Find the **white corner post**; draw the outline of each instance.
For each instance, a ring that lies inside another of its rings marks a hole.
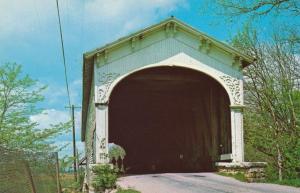
[[[108,105],[106,104],[96,104],[96,133],[95,131],[96,137],[95,153],[96,159],[96,164],[105,164],[109,162],[108,151]]]
[[[230,106],[231,112],[231,128],[232,148],[232,161],[235,162],[244,162],[244,144],[243,125],[243,110],[244,106],[240,105],[236,105],[238,106]]]

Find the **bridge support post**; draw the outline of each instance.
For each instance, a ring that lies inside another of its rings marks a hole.
[[[231,106],[231,128],[232,148],[232,162],[244,162],[244,144],[243,125],[243,110],[244,106],[238,105],[240,106]]]
[[[97,104],[96,107],[96,129],[95,136],[96,134],[95,145],[95,152],[96,164],[104,164],[109,163],[108,150],[108,105],[106,104]]]

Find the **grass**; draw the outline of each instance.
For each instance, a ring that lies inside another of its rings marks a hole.
[[[133,189],[118,189],[116,193],[142,193],[138,191]]]
[[[61,184],[63,191],[64,189],[63,193],[82,193],[79,190],[79,184],[75,182],[73,174],[62,174],[60,178],[61,180]],[[118,188],[117,192],[115,193],[142,193],[139,191],[135,190],[131,188],[127,189]]]
[[[283,185],[291,186],[296,187],[300,187],[300,179],[298,178],[294,179],[283,179],[282,181],[276,180],[267,180],[261,183],[269,183]],[[243,173],[230,174],[221,172],[216,173],[223,176],[232,177],[237,180],[244,182],[246,182],[247,181]]]
[[[284,179],[281,181],[275,180],[277,181],[267,181],[267,183],[271,183],[290,186],[296,187],[300,187],[300,179],[298,178],[294,179]]]
[[[70,173],[64,173],[66,174],[61,174],[60,176],[60,180],[62,188],[66,188],[71,186],[74,182],[74,175]]]
[[[227,173],[221,172],[216,173],[223,176],[231,177],[235,179],[240,181],[245,182],[247,181],[243,173],[239,172],[235,174],[233,174]]]
[[[66,174],[61,174],[60,179],[61,185],[63,192],[64,193],[70,193],[72,192],[77,193],[77,192],[79,193],[80,185],[80,183],[76,182],[75,183],[74,176],[74,175],[70,173],[64,173]]]

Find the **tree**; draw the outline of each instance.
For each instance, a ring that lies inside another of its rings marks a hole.
[[[297,45],[299,51],[300,37],[300,0],[207,0],[204,7],[210,10],[214,10],[214,14],[222,16],[222,23],[225,17],[230,21],[234,23],[239,23],[236,21],[240,20],[247,22],[252,21],[250,22],[258,21],[257,28],[260,28],[267,23],[272,23],[271,27],[275,30],[281,31],[280,39],[281,41],[290,42]]]
[[[60,170],[62,173],[63,174],[67,173],[67,172],[71,170],[69,169],[73,167],[74,157],[67,156],[63,156],[65,157],[62,157],[59,161]]]
[[[299,134],[300,96],[300,69],[299,59],[300,43],[300,0],[208,0],[205,4],[206,8],[213,10],[216,15],[221,16],[223,22],[226,17],[228,22],[236,24],[242,21],[246,26],[244,30],[234,37],[232,42],[235,47],[256,58],[256,61],[245,70],[245,102],[247,107],[245,111],[245,138],[246,158],[250,161],[267,161],[270,167],[269,178],[273,174],[277,174],[278,179],[296,177],[296,169],[299,168],[300,146]],[[261,31],[259,30],[267,25],[267,31]],[[277,32],[272,35],[275,30]]]
[[[213,4],[218,6],[222,9],[218,11],[223,15],[234,16],[239,16],[244,14],[248,14],[254,17],[260,16],[264,16],[269,14],[284,15],[282,14],[293,16],[300,16],[300,1],[296,0],[215,0],[213,1],[209,1]]]
[[[271,169],[276,169],[279,181],[285,178],[292,178],[297,176],[296,170],[300,167],[299,163],[300,151],[300,74],[300,62],[299,58],[295,53],[294,44],[288,44],[278,40],[276,33],[272,42],[267,42],[259,39],[255,31],[248,26],[233,39],[233,45],[239,49],[243,50],[248,54],[256,58],[255,62],[245,70],[245,102],[247,107],[245,111],[245,139],[246,145],[262,155],[257,159],[263,159],[271,165]],[[245,155],[250,159],[255,159],[253,155]]]
[[[52,138],[66,131],[69,127],[69,123],[62,123],[54,125],[49,128],[37,129],[38,123],[31,121],[30,116],[39,112],[35,105],[44,99],[41,93],[47,88],[44,86],[40,86],[37,81],[33,80],[27,75],[22,75],[21,65],[8,63],[0,66],[0,145],[12,148],[19,148],[38,151],[54,149],[49,143]]]

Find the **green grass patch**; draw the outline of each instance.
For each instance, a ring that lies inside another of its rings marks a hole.
[[[268,180],[261,182],[264,183],[269,183],[283,185],[291,186],[296,187],[300,187],[300,178],[295,178],[297,179],[283,179],[282,181],[276,180]],[[231,177],[235,179],[243,182],[247,182],[247,181],[243,173],[240,172],[235,174],[231,174],[222,172],[218,172],[217,174],[222,176]]]
[[[295,178],[297,179],[284,179],[281,181],[275,180],[277,181],[267,181],[268,183],[272,183],[282,185],[292,186],[296,187],[300,187],[300,178]]]
[[[81,184],[79,182],[75,182],[74,175],[70,173],[64,173],[66,174],[61,174],[60,179],[62,191],[64,193],[78,193],[82,191],[80,191],[81,187]]]
[[[118,189],[116,193],[142,193],[138,191],[133,189]]]
[[[235,174],[226,173],[222,172],[220,172],[216,173],[222,176],[232,177],[233,178],[240,181],[245,182],[247,181],[244,174],[240,172],[239,172]]]

